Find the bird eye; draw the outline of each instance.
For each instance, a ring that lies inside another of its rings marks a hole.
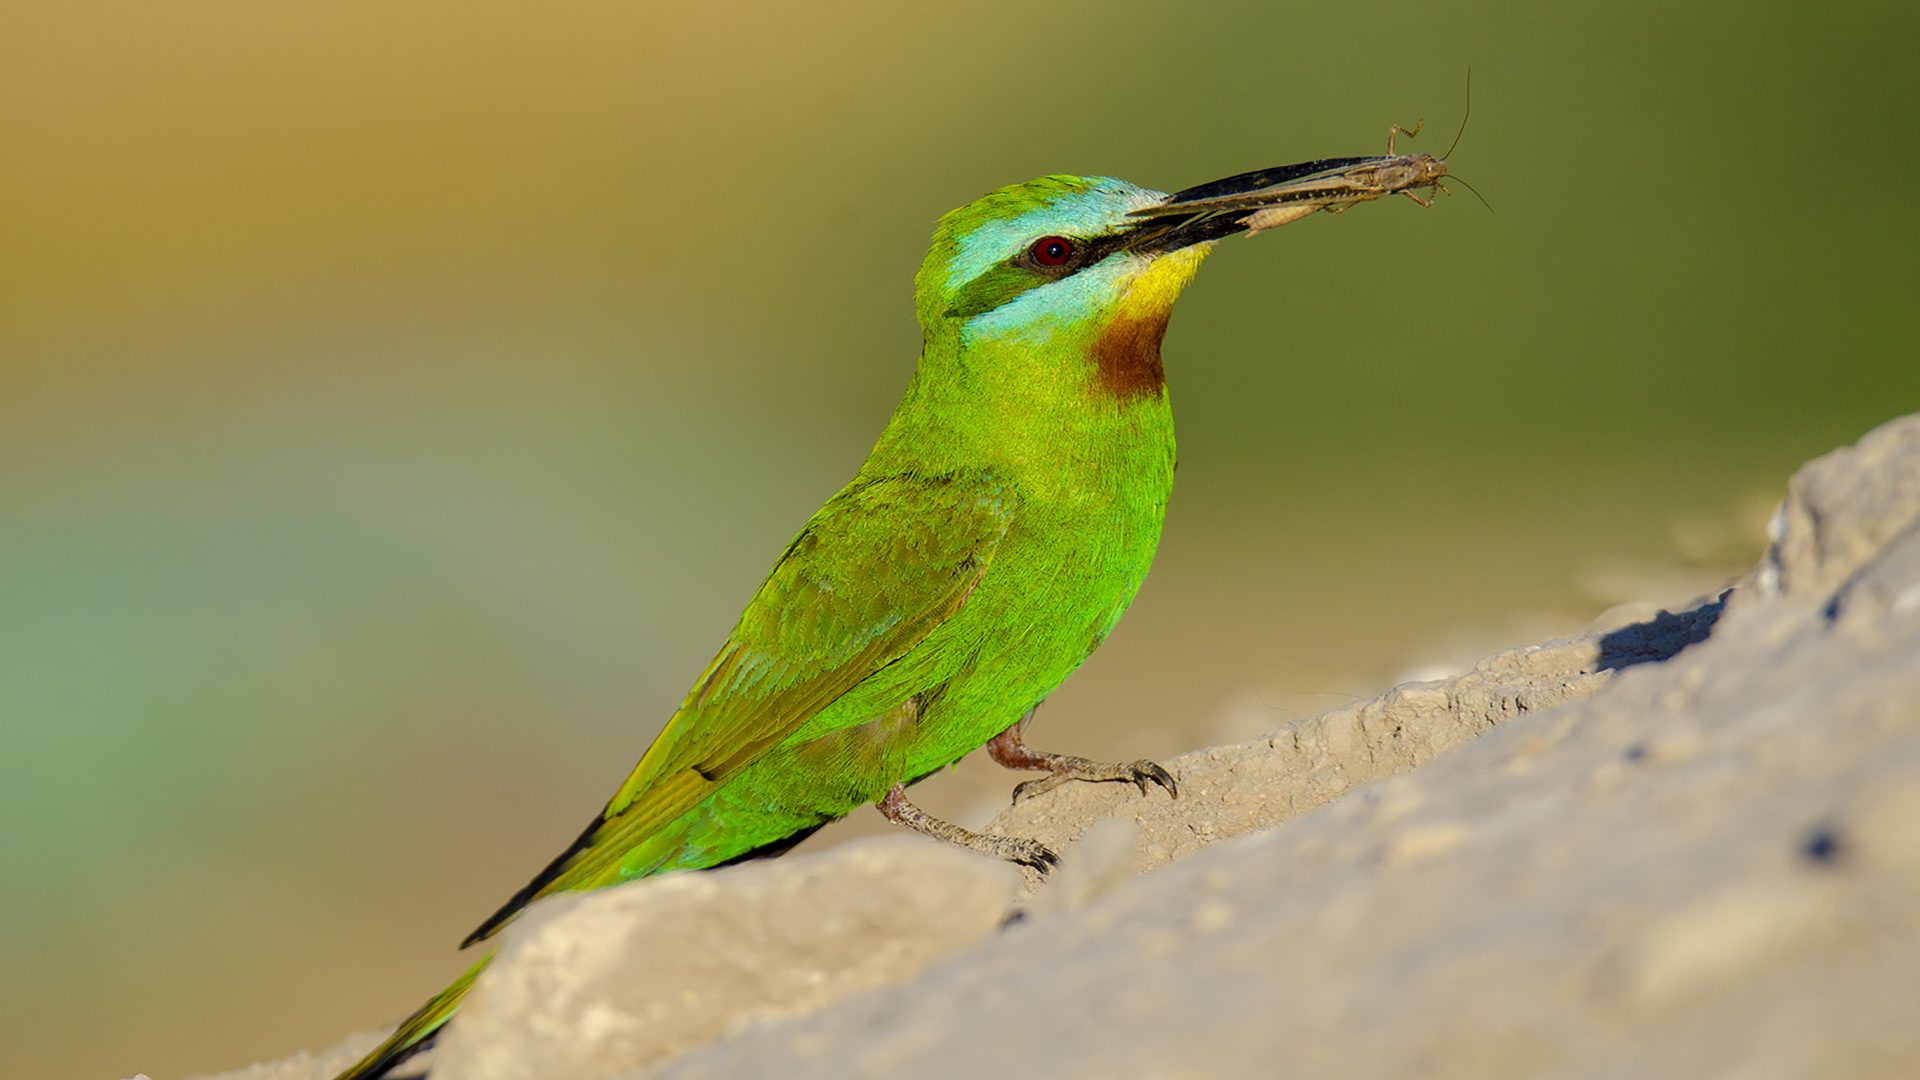
[[[1045,267],[1058,267],[1066,265],[1076,252],[1076,246],[1071,240],[1058,236],[1047,236],[1037,241],[1030,247],[1030,254],[1035,263]]]

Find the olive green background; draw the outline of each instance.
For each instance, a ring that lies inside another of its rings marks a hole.
[[[1033,743],[1098,756],[1166,755],[1372,691],[1437,650],[1581,622],[1644,583],[1723,576],[1759,549],[1755,518],[1798,463],[1920,404],[1915,344],[1920,9],[1910,3],[1056,4],[239,3],[0,3],[0,1036],[13,1076],[104,1078],[231,1068],[398,1018],[463,966],[452,945],[577,832],[637,757],[792,532],[850,474],[904,386],[918,345],[909,284],[936,216],[990,188],[1045,172],[1108,173],[1166,191],[1263,165],[1379,151],[1388,123],[1428,122],[1414,149],[1440,153],[1455,133],[1471,64],[1474,114],[1450,163],[1497,211],[1458,189],[1429,211],[1396,199],[1221,245],[1181,304],[1165,349],[1182,439],[1180,482],[1155,575],[1111,642],[1044,710]],[[1015,777],[930,780],[925,804],[978,822]]]

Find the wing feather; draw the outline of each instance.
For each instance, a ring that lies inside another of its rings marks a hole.
[[[487,937],[531,899],[557,891],[605,883],[625,853],[686,812],[847,692],[912,651],[965,604],[1014,518],[1010,494],[989,476],[973,474],[907,475],[857,479],[818,512],[789,546],[753,597],[726,642],[597,820],[568,850],[468,939]]]

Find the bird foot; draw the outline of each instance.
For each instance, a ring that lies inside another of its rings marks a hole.
[[[1112,764],[1094,762],[1087,759],[1060,755],[1046,755],[1056,760],[1049,766],[1049,776],[1020,783],[1013,789],[1012,802],[1017,804],[1068,782],[1076,780],[1092,782],[1127,781],[1135,784],[1143,796],[1148,793],[1150,783],[1165,787],[1171,797],[1177,797],[1177,784],[1173,777],[1158,763],[1148,760]]]
[[[1057,854],[1037,841],[1024,837],[998,836],[975,832],[931,816],[907,800],[903,784],[896,783],[876,805],[888,820],[928,836],[1028,867],[1043,876],[1059,862]]]
[[[1099,763],[1084,758],[1029,750],[1021,741],[1020,724],[1016,723],[987,744],[989,757],[1008,769],[1049,772],[1048,776],[1016,785],[1011,800],[1016,804],[1072,780],[1093,782],[1124,781],[1134,783],[1144,797],[1148,792],[1150,783],[1164,787],[1172,798],[1178,796],[1177,783],[1171,774],[1156,762],[1145,760],[1116,764]]]

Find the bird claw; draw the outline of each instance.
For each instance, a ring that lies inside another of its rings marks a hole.
[[[1124,781],[1134,783],[1144,797],[1149,793],[1149,783],[1165,788],[1171,797],[1178,798],[1177,781],[1161,764],[1145,759],[1123,764],[1105,764],[1079,758],[1058,757],[1050,762],[1049,776],[1020,783],[1013,789],[1012,800],[1016,805],[1072,780],[1093,782]]]
[[[1148,795],[1148,782],[1153,783],[1167,790],[1170,798],[1178,798],[1177,782],[1170,772],[1156,762],[1142,759],[1131,764],[1134,771],[1133,779],[1143,796]]]
[[[1021,837],[993,836],[981,834],[979,838],[983,852],[1028,867],[1044,877],[1059,864],[1059,856],[1049,848],[1035,840]]]
[[[1029,838],[979,833],[933,817],[906,800],[903,784],[896,783],[875,806],[887,819],[928,836],[1028,867],[1043,877],[1060,861],[1058,855],[1043,844]]]

